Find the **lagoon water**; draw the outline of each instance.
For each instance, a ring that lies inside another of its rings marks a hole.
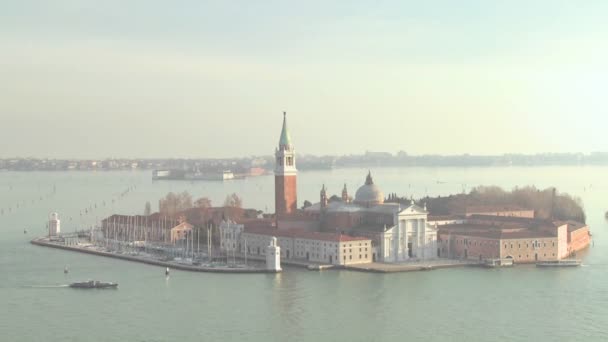
[[[0,341],[393,341],[397,340],[458,341],[599,341],[608,339],[608,225],[603,215],[608,208],[608,167],[498,167],[490,168],[372,168],[375,182],[385,191],[407,196],[446,195],[467,190],[476,185],[499,185],[505,188],[535,184],[539,188],[554,186],[583,200],[595,244],[581,255],[585,265],[571,269],[537,269],[533,266],[519,266],[508,269],[461,268],[398,274],[376,274],[341,271],[314,272],[288,268],[281,274],[228,275],[172,271],[170,278],[165,280],[163,268],[35,246],[27,242],[36,235],[43,235],[48,212],[57,211],[61,214],[63,231],[81,229],[114,212],[127,214],[142,213],[147,200],[155,209],[158,199],[169,191],[188,191],[196,197],[207,196],[217,205],[221,205],[226,195],[235,192],[243,197],[245,206],[273,212],[273,176],[267,176],[223,183],[209,182],[151,181],[151,172],[0,172],[0,249]],[[367,169],[339,169],[330,171],[299,172],[299,203],[306,199],[316,202],[321,184],[325,183],[331,193],[339,193],[345,182],[352,194],[365,179]],[[95,279],[119,282],[119,290],[80,291],[61,286],[73,281]],[[69,265],[69,274],[62,273],[65,265]]]

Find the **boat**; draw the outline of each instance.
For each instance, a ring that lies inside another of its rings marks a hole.
[[[513,259],[507,258],[503,258],[505,259],[485,259],[483,263],[484,268],[485,267],[491,268],[500,267],[508,267],[513,266]]]
[[[170,272],[170,270],[168,266],[165,271],[165,275],[168,276],[169,276]]]
[[[541,262],[537,262],[536,265],[538,267],[576,267],[581,265],[581,260],[573,259],[562,259],[564,260],[545,261]]]
[[[74,288],[117,288],[118,284],[116,283],[95,281],[91,280],[83,282],[76,282],[69,285],[69,287]]]

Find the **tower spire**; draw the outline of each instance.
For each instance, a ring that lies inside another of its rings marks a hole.
[[[344,186],[342,192],[342,200],[344,203],[348,203],[349,201],[348,193],[346,183],[344,183]]]
[[[365,184],[368,185],[372,185],[374,184],[373,181],[371,174],[371,170],[368,170],[368,174],[366,178]]]
[[[282,129],[279,144],[279,149],[291,149],[291,139],[289,131],[287,127],[286,117],[286,113],[284,110],[283,115],[284,115]]]

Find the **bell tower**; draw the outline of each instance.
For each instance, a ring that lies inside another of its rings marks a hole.
[[[295,150],[291,142],[291,138],[287,127],[286,118],[286,113],[284,112],[283,124],[278,147],[275,151],[275,212],[277,217],[288,215],[295,213],[297,209],[297,175]]]

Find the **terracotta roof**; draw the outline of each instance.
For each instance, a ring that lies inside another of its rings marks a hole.
[[[341,234],[322,232],[314,232],[296,229],[290,229],[286,230],[270,228],[249,228],[245,227],[245,233],[249,233],[263,235],[281,237],[295,238],[336,242],[359,241],[371,240],[369,238],[361,237],[357,237]]]

